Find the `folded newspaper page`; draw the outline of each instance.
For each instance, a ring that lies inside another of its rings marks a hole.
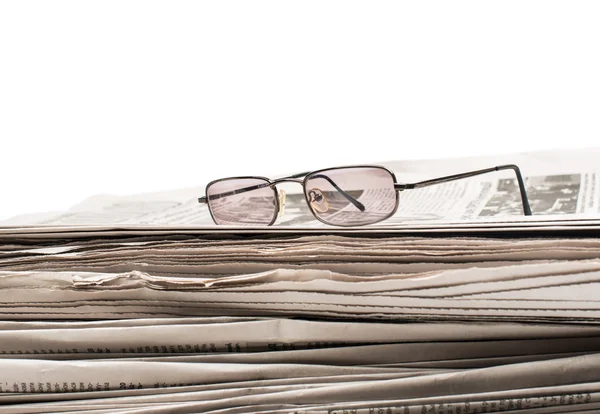
[[[362,228],[366,230],[419,226],[429,228],[445,224],[466,223],[502,227],[508,223],[543,223],[549,226],[553,220],[600,219],[600,181],[597,161],[600,156],[600,148],[552,151],[446,160],[402,161],[390,161],[376,163],[392,169],[399,183],[413,182],[505,164],[517,164],[524,175],[533,217],[523,216],[517,181],[512,171],[500,171],[400,193],[399,208],[394,216],[380,223]],[[47,229],[67,229],[73,226],[103,228],[152,227],[215,228],[206,204],[198,204],[198,198],[204,196],[205,187],[200,182],[197,188],[127,196],[96,195],[65,212],[23,216],[0,221],[0,229],[43,226]],[[286,191],[285,207],[271,231],[285,228],[298,230],[303,229],[325,228],[329,231],[339,231],[339,228],[326,225],[316,220],[307,207],[301,187],[295,183],[283,183],[278,186]],[[274,174],[273,179],[290,174]]]

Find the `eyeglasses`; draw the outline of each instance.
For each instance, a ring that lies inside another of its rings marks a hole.
[[[285,182],[294,182],[302,185],[307,204],[314,217],[327,225],[342,226],[360,226],[380,222],[394,215],[399,206],[399,192],[448,182],[497,171],[510,169],[515,172],[520,192],[524,215],[532,215],[521,172],[516,165],[502,165],[491,168],[473,171],[412,183],[397,183],[395,175],[385,167],[377,166],[355,166],[331,168],[297,174],[273,180],[263,177],[246,176],[221,179],[210,182],[206,188],[206,196],[198,199],[199,203],[207,203],[214,223],[221,225],[268,226],[274,223],[285,202],[285,192],[278,193],[276,185]]]

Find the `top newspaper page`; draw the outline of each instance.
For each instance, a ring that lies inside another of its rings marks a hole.
[[[371,225],[351,228],[355,231],[367,232],[396,229],[455,229],[459,227],[470,229],[582,226],[593,227],[600,225],[600,148],[589,148],[449,159],[370,162],[365,159],[365,164],[382,165],[394,172],[399,183],[408,183],[506,164],[516,164],[523,174],[533,215],[528,217],[523,215],[517,180],[512,170],[499,171],[427,187],[400,192],[398,211],[390,219]],[[108,231],[163,229],[168,230],[180,229],[220,231],[242,230],[235,226],[218,226],[212,221],[207,205],[198,202],[198,198],[205,195],[205,182],[194,188],[124,196],[103,195],[93,196],[67,211],[19,216],[0,222],[0,233],[21,232],[51,232],[75,230]],[[276,186],[286,192],[285,207],[272,227],[244,227],[243,230],[281,231],[308,231],[318,229],[334,232],[349,229],[326,225],[314,218],[305,201],[301,186],[294,183],[283,183]],[[289,171],[272,174],[273,179],[297,173]]]

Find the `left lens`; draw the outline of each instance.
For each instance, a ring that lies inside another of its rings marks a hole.
[[[315,216],[320,220],[328,224],[340,226],[357,226],[375,223],[383,220],[389,217],[396,211],[398,198],[394,185],[395,181],[393,176],[387,169],[380,167],[345,167],[318,171],[307,176],[304,183],[304,190],[308,204]]]
[[[270,225],[275,221],[277,214],[277,192],[266,179],[251,177],[243,177],[241,178],[223,179],[209,184],[206,190],[208,205],[214,220],[218,224],[227,225],[257,226]]]

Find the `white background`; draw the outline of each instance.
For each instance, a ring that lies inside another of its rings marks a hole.
[[[220,176],[301,171],[339,165],[400,159],[433,158],[600,145],[600,3],[593,1],[468,1],[464,2],[246,1],[18,1],[0,1],[0,219],[27,212],[65,209],[91,195],[102,193],[125,194],[198,186]]]

